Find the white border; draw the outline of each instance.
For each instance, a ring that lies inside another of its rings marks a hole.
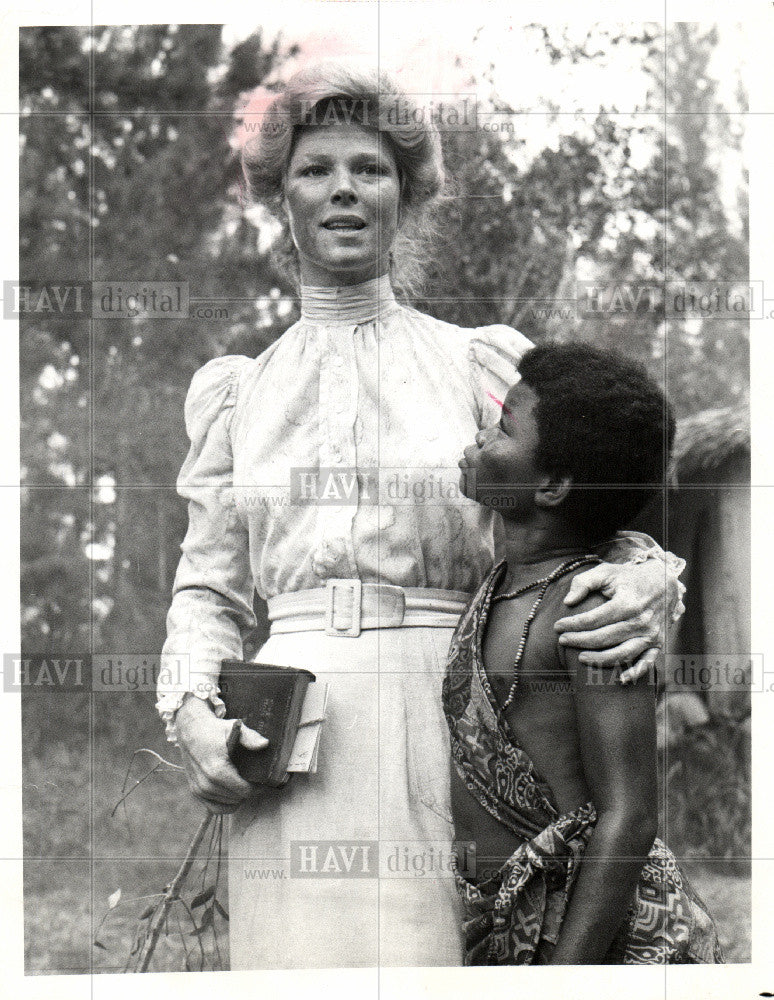
[[[753,863],[753,964],[719,967],[521,969],[385,970],[339,970],[330,972],[147,974],[140,984],[133,976],[23,976],[22,868],[21,851],[20,711],[18,695],[0,697],[0,724],[4,738],[5,762],[0,783],[0,838],[2,863],[0,889],[4,931],[0,938],[0,969],[9,994],[22,1000],[47,997],[133,997],[140,988],[146,998],[186,998],[226,990],[231,996],[266,995],[306,996],[330,989],[343,996],[364,997],[380,997],[469,997],[489,990],[526,1000],[557,996],[578,998],[626,995],[629,1000],[659,996],[702,999],[755,996],[765,989],[774,993],[774,967],[770,937],[774,914],[774,833],[774,806],[768,762],[774,759],[773,699],[753,699],[754,822],[753,857],[764,859]],[[762,3],[670,2],[666,8],[669,20],[742,23],[749,43],[751,106],[748,128],[752,233],[751,277],[765,282],[768,296],[774,296],[774,197],[770,183],[774,94],[770,85],[774,43],[774,5]],[[772,496],[774,457],[769,443],[772,426],[772,397],[768,374],[774,370],[774,318],[752,323],[753,493],[753,649],[767,660],[772,649],[770,584],[774,550]],[[5,650],[19,648],[18,584],[18,466],[18,330],[6,319],[0,344],[0,368],[6,391],[0,399],[0,417],[5,432],[0,438],[0,502],[2,506],[0,632]],[[0,39],[0,112],[3,141],[3,208],[2,275],[11,278],[17,275],[18,195],[16,98],[18,66],[16,27],[31,24],[90,24],[92,11],[84,4],[53,4],[2,12]],[[210,23],[213,19],[213,4],[136,0],[130,10],[135,23]],[[502,6],[522,22],[578,23],[578,7],[570,3],[500,4],[475,1],[483,22]],[[665,21],[665,4],[592,1],[583,5],[584,22]],[[383,0],[382,8],[411,4],[438,17],[440,33],[461,7],[453,0]],[[279,6],[289,23],[304,12],[338,6],[375,5],[375,0],[288,0]],[[119,4],[99,2],[93,6],[93,23],[125,23],[128,11]],[[245,6],[224,0],[217,6],[217,24],[245,20]],[[260,9],[253,20],[261,24]]]

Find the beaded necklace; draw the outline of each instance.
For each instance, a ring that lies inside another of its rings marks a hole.
[[[491,600],[491,604],[504,600],[519,597],[539,586],[539,593],[525,622],[513,664],[514,677],[507,697],[499,712],[504,713],[513,701],[518,687],[520,666],[528,638],[530,628],[549,586],[557,580],[583,565],[602,562],[601,558],[591,555],[587,555],[570,560],[562,564],[546,576],[508,593],[494,595]]]

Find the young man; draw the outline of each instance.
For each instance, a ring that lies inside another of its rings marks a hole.
[[[674,432],[674,420],[663,394],[638,365],[581,343],[538,347],[525,355],[519,366],[520,380],[506,395],[499,424],[479,433],[461,461],[463,490],[470,499],[500,510],[506,526],[506,559],[493,569],[463,615],[451,645],[443,698],[452,741],[452,802],[457,840],[475,842],[476,871],[468,871],[458,862],[456,877],[465,908],[466,964],[533,964],[721,962],[722,958],[712,918],[656,835],[657,813],[654,690],[647,677],[625,686],[613,672],[584,664],[576,650],[563,647],[554,623],[566,612],[563,602],[575,573],[599,560],[594,551],[629,523],[663,481]],[[594,594],[583,602],[587,611],[603,600]]]

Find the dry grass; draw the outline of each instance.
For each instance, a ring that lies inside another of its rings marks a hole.
[[[49,717],[40,695],[25,714],[25,741],[36,750],[23,759],[25,859],[25,966],[28,974],[123,971],[140,915],[173,877],[203,814],[188,792],[183,776],[176,772],[158,773],[139,786],[112,817],[133,749],[143,746],[176,760],[144,698],[128,705],[123,695],[121,728],[127,728],[127,718],[135,720],[132,736],[111,736],[104,714],[100,729],[89,740],[87,713],[70,715],[72,728],[58,740],[38,740],[34,729]],[[173,914],[169,936],[161,935],[151,968],[155,972],[184,970],[187,952],[196,951],[197,939],[190,936],[191,923],[182,916],[183,935],[176,933],[177,921]],[[211,933],[207,933],[206,967],[228,968],[228,937],[223,920],[217,921],[220,961],[216,956]],[[98,937],[104,948],[93,946],[94,933],[109,909],[108,898],[121,888],[121,901],[102,924]],[[147,770],[149,757],[136,760],[132,773],[138,778]],[[200,872],[191,872],[189,896],[201,889]],[[221,877],[218,897],[227,910],[227,879]]]
[[[712,871],[697,862],[681,862],[682,868],[714,917],[726,963],[749,963],[751,959],[751,881],[749,876],[742,876],[735,872],[722,871],[717,863]]]
[[[677,856],[703,861],[710,868],[718,862],[721,871],[749,875],[751,844],[751,790],[749,766],[749,733],[735,722],[715,722],[686,731],[677,746],[669,749],[661,770],[667,777],[662,783],[661,824],[665,839]]]

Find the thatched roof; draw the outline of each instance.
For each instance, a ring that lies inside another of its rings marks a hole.
[[[673,460],[678,482],[719,469],[727,460],[736,455],[750,454],[750,436],[749,409],[745,403],[736,406],[705,410],[678,421]]]

